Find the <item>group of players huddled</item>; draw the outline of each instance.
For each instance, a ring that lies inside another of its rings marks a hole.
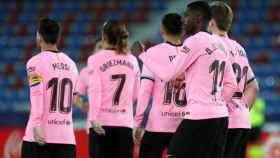
[[[253,72],[249,64],[244,48],[237,42],[228,37],[233,18],[233,13],[230,7],[224,2],[216,1],[209,4],[203,1],[198,1],[187,4],[183,17],[176,13],[168,13],[163,17],[160,27],[160,32],[164,41],[142,52],[137,58],[130,54],[128,48],[128,42],[129,34],[125,25],[117,20],[109,20],[104,23],[101,32],[101,40],[93,55],[88,58],[87,67],[82,70],[79,75],[76,65],[66,54],[58,50],[57,44],[60,34],[60,27],[56,21],[46,18],[41,20],[37,32],[37,43],[42,51],[30,59],[27,64],[28,79],[30,87],[31,111],[22,146],[22,158],[76,158],[75,139],[72,118],[72,104],[74,103],[88,112],[89,152],[91,158],[133,158],[133,144],[140,145],[139,158],[161,158],[167,147],[166,157],[171,158],[245,158],[246,146],[250,130],[249,111],[259,91]],[[143,123],[146,112],[150,103],[151,105],[146,124]],[[82,96],[88,96],[88,109],[84,100]],[[135,115],[133,108],[134,102],[137,102]]]

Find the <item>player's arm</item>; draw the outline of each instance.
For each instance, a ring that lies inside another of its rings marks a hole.
[[[146,110],[149,103],[149,102],[152,92],[154,84],[154,77],[152,73],[146,68],[148,67],[143,66],[143,69],[141,77],[141,83],[139,92],[137,105],[136,112],[134,120],[134,127],[137,128],[141,128],[141,125],[143,121],[144,115],[145,110]]]
[[[140,83],[140,74],[141,76],[140,71],[138,64],[139,63],[134,64],[137,66],[137,70],[134,84],[133,95],[133,102],[135,103],[137,101],[139,93]]]
[[[143,67],[141,78],[141,83],[139,92],[137,105],[136,112],[134,119],[134,129],[133,134],[134,142],[138,144],[140,144],[143,133],[142,125],[144,117],[145,110],[147,109],[152,92],[154,84],[154,77],[152,73],[144,66]]]
[[[243,96],[243,98],[245,102],[249,107],[251,110],[253,103],[254,103],[259,92],[259,87],[257,82],[254,76],[254,74],[250,66],[248,68],[248,80],[246,82],[246,86]]]
[[[44,88],[42,72],[41,73],[40,68],[35,62],[29,61],[27,64],[27,72],[30,90],[31,110],[30,115],[30,119],[34,124],[33,132],[35,141],[40,144],[44,144],[45,143],[44,138],[42,138],[41,128],[43,115],[44,109]]]
[[[162,65],[158,63],[157,63],[156,59],[152,59],[149,55],[149,52],[140,54],[140,59],[143,61],[144,65],[148,67],[156,76],[165,81],[168,81],[176,77],[184,72],[189,67],[202,55],[200,52],[201,47],[197,46],[196,40],[193,40],[193,38],[189,38],[184,42],[184,46],[180,52],[170,64],[166,65]]]
[[[105,135],[105,131],[99,123],[99,121],[97,118],[98,115],[100,110],[101,104],[102,87],[101,86],[101,78],[99,72],[99,70],[95,68],[93,59],[92,61],[91,59],[90,61],[91,57],[88,62],[89,74],[89,84],[88,88],[89,104],[90,104],[88,113],[89,112],[88,116],[89,120],[91,123],[92,127],[97,134],[101,135]]]
[[[222,93],[223,96],[226,102],[230,102],[233,96],[233,95],[237,90],[237,83],[236,78],[234,74],[234,72],[231,65],[231,63],[228,59],[228,61],[226,61],[226,65],[224,75],[223,85],[224,87]]]
[[[82,72],[81,72],[79,76],[77,81],[76,90],[77,94],[75,100],[74,99],[74,104],[80,109],[83,111],[87,112],[88,110],[88,103],[84,102],[83,100],[83,96],[86,96],[87,92],[86,93],[87,89],[87,85],[85,81],[84,80],[85,77]]]

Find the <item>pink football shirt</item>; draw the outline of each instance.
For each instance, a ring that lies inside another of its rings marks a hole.
[[[90,105],[89,110],[89,120],[91,121],[96,120],[104,126],[111,126],[126,127],[133,128],[133,102],[136,101],[140,84],[140,75],[139,68],[137,60],[134,56],[129,54],[125,55],[116,54],[114,50],[105,49],[100,51],[93,55],[89,57],[88,62],[88,67],[90,72],[89,83],[89,101]]]
[[[89,75],[88,68],[86,67],[82,68],[81,70],[78,78],[77,85],[76,89],[78,94],[82,96],[86,96],[87,94],[88,87],[89,77],[88,79]]]
[[[47,143],[72,144],[75,144],[75,140],[73,128],[72,115],[72,102],[77,79],[78,73],[76,65],[68,56],[63,53],[57,53],[49,51],[45,51],[33,57],[28,61],[27,65],[27,69],[28,77],[30,88],[31,110],[29,120],[26,129],[25,135],[23,140],[27,141],[34,142],[33,133],[33,127],[41,127],[42,131],[42,135],[45,139]]]
[[[84,96],[88,95],[88,91],[89,79],[89,71],[87,67],[85,67],[81,69],[78,79],[77,83],[77,87],[76,87],[78,95],[83,96]],[[89,115],[87,115],[87,132],[89,132],[89,130],[88,130],[91,126],[89,120]]]
[[[232,67],[234,71],[238,85],[237,92],[234,93],[232,100],[228,102],[229,112],[229,128],[251,128],[250,118],[250,114],[249,109],[245,102],[242,99],[242,94],[245,90],[246,89],[246,85],[255,79],[254,74],[247,58],[245,50],[240,44],[233,40],[225,36],[212,35],[216,38],[219,39],[224,42],[225,45],[229,48],[230,52],[230,59],[232,63]]]
[[[157,76],[163,80],[168,81],[185,72],[187,104],[184,110],[185,112],[184,118],[196,120],[203,119],[226,117],[228,116],[228,111],[226,105],[226,101],[229,101],[235,91],[237,85],[230,61],[228,60],[229,56],[224,47],[213,37],[209,33],[203,32],[199,32],[185,40],[182,50],[170,64],[163,65],[158,63],[157,59],[152,57],[147,53],[142,53],[140,57],[145,65]]]
[[[135,118],[135,122],[134,126],[140,128],[144,117],[144,112],[147,108],[150,97],[152,96],[152,107],[149,113],[147,124],[145,130],[153,132],[175,132],[177,128],[182,120],[183,111],[182,111],[187,104],[186,97],[185,87],[185,83],[179,88],[175,88],[172,82],[165,82],[156,76],[144,65],[143,68],[141,78],[141,85],[139,93],[138,102]],[[168,65],[174,59],[181,49],[181,45],[179,46],[172,45],[169,43],[162,43],[147,50],[148,55],[153,58],[156,58],[158,63],[162,65]]]

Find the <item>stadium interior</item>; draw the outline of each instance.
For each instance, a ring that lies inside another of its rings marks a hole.
[[[8,1],[0,0],[0,91],[0,139],[6,138],[9,134],[3,132],[24,128],[28,118],[29,107],[29,94],[27,81],[25,64],[29,58],[38,53],[35,40],[37,23],[40,17],[50,17],[60,22],[62,29],[62,37],[60,40],[59,49],[69,55],[78,64],[80,68],[86,64],[87,58],[92,52],[96,41],[99,37],[99,32],[100,28],[106,19],[119,19],[127,24],[130,32],[130,43],[139,40],[149,47],[162,41],[159,31],[159,22],[160,18],[164,13],[172,11],[182,13],[187,0],[87,0],[80,1],[72,0],[63,1],[55,0],[44,1],[34,0],[12,0]],[[234,11],[234,24],[231,31],[231,36],[242,44],[245,48],[261,89],[259,97],[265,102],[265,124],[263,130],[267,138],[271,133],[280,132],[280,110],[279,106],[280,102],[280,8],[280,0],[230,0],[229,3]],[[80,129],[86,126],[85,122],[86,114],[75,108],[73,115],[76,129]],[[4,148],[5,140],[1,141],[0,148]]]

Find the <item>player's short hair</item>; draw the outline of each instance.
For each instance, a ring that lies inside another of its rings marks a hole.
[[[105,22],[102,29],[103,34],[108,38],[109,45],[110,44],[116,46],[117,50],[119,54],[126,54],[128,50],[128,36],[129,34],[127,30],[125,25],[119,21],[117,20],[110,20],[106,22]]]
[[[195,12],[201,17],[202,23],[206,26],[208,26],[208,24],[210,21],[212,17],[212,16],[209,4],[207,2],[203,1],[194,1],[196,2],[189,3],[187,6],[187,10],[190,10]]]
[[[60,27],[58,23],[58,22],[55,21],[51,19],[47,18],[42,18],[44,19],[41,19],[39,23],[39,27],[38,31],[46,43],[52,44],[56,44],[59,38],[60,34]]]
[[[224,2],[220,1],[215,1],[210,4],[210,5],[212,16],[212,18],[216,21],[217,25],[217,27],[221,30],[225,31],[229,31],[231,27],[233,19],[233,14],[232,10],[229,5]]]
[[[179,14],[175,13],[169,13],[165,15],[162,20],[162,24],[165,29],[166,30],[168,34],[174,35],[178,35],[182,34],[183,29],[183,25],[182,18]]]

